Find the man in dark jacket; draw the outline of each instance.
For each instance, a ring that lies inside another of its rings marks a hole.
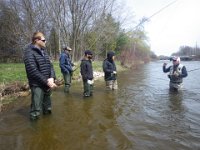
[[[56,87],[56,85],[54,82],[55,77],[55,73],[53,67],[51,63],[48,55],[44,49],[46,46],[46,41],[44,36],[43,33],[39,32],[35,32],[33,35],[32,40],[32,44],[30,44],[27,48],[24,53],[24,60],[27,76],[31,90],[32,96],[31,101],[31,105],[30,118],[33,120],[38,119],[39,115],[40,117],[40,113],[42,110],[44,114],[50,114],[51,112],[51,99],[50,97],[52,88]]]
[[[113,90],[118,88],[116,76],[117,72],[116,71],[116,66],[114,61],[115,55],[116,54],[112,51],[109,51],[107,54],[107,58],[103,61],[103,65],[104,77],[106,83],[106,87],[109,89],[112,89]]]
[[[69,89],[71,85],[71,80],[73,72],[73,68],[72,67],[74,66],[71,60],[70,53],[73,50],[70,47],[66,46],[65,48],[64,46],[63,52],[61,54],[59,61],[62,74],[63,74],[64,82],[65,86],[64,84],[64,92],[69,93]]]
[[[170,85],[170,90],[173,90],[178,91],[182,86],[183,78],[187,77],[188,74],[187,73],[186,67],[181,64],[180,63],[180,57],[172,57],[173,65],[172,65],[167,68],[166,67],[167,63],[164,63],[163,66],[163,72],[165,73],[169,72],[168,76],[170,80],[169,87]]]
[[[86,50],[85,53],[85,55],[81,62],[80,69],[81,69],[81,73],[83,82],[84,90],[83,96],[86,97],[92,96],[93,92],[93,74],[92,59],[93,54],[92,53],[90,50]]]

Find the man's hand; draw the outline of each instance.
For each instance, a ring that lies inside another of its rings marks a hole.
[[[49,78],[47,81],[47,85],[52,89],[58,86],[54,83],[54,78]]]
[[[167,64],[168,63],[163,63],[163,66],[166,66]]]
[[[176,72],[175,71],[173,75],[176,77],[180,76],[178,75],[180,74]]]
[[[115,71],[113,71],[113,74],[117,74],[117,72]]]

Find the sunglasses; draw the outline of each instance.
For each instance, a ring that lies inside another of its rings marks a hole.
[[[44,40],[40,40],[45,43],[46,42],[45,38]]]

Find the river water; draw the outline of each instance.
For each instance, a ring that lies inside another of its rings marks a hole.
[[[30,96],[25,98],[20,98],[11,105],[10,109],[0,114],[0,150],[63,150],[139,150],[148,150],[152,149],[165,150],[199,150],[200,146],[199,142],[200,138],[200,79],[199,81],[200,70],[189,71],[200,67],[200,62],[182,62],[186,67],[188,71],[188,77],[184,79],[184,88],[179,93],[174,93],[169,91],[167,74],[162,73],[162,61],[158,61],[146,64],[136,69],[118,74],[119,91],[105,91],[103,79],[95,82],[94,96],[89,98],[82,98],[82,82],[73,84],[70,94],[64,94],[62,86],[54,91],[52,96],[53,110],[52,115],[47,116],[43,116],[38,120],[33,122],[29,120],[29,114]]]

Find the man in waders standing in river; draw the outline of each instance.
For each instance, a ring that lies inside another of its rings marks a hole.
[[[46,51],[45,52],[46,42],[44,35],[40,32],[35,32],[33,35],[32,40],[32,44],[29,45],[25,50],[24,55],[24,59],[25,67],[29,84],[31,91],[32,96],[31,99],[31,105],[30,118],[31,120],[35,120],[39,118],[41,111],[43,111],[43,114],[50,114],[51,112],[51,89],[55,88],[57,86],[54,82],[55,76],[55,72],[52,65],[50,61],[50,59]]]
[[[80,69],[82,77],[83,82],[84,90],[83,96],[85,97],[89,97],[93,95],[93,74],[92,59],[92,55],[93,57],[92,51],[88,50],[86,50],[85,53],[85,55],[81,62]]]
[[[107,58],[103,61],[103,65],[104,77],[104,81],[105,79],[107,89],[109,89],[113,90],[118,89],[117,81],[116,76],[117,74],[115,62],[114,63],[115,53],[113,51],[109,51],[107,54]]]
[[[188,74],[187,73],[186,67],[181,64],[180,63],[180,57],[172,57],[171,60],[173,61],[173,65],[172,65],[167,68],[166,67],[167,63],[164,63],[163,66],[163,72],[165,73],[169,72],[168,76],[170,80],[169,87],[170,85],[170,90],[178,91],[182,86],[183,79],[185,76],[186,78]]]
[[[72,63],[70,53],[73,50],[70,47],[66,46],[63,49],[63,51],[60,56],[59,62],[62,74],[63,74],[64,82],[64,91],[65,93],[69,93],[69,91],[71,84],[71,80],[73,72],[73,68],[74,64]]]

